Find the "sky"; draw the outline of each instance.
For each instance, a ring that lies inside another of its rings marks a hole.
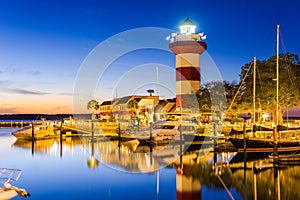
[[[207,36],[206,42],[208,46],[206,55],[218,70],[222,80],[239,81],[239,74],[242,66],[252,61],[255,55],[259,61],[276,54],[276,24],[280,24],[281,29],[281,53],[286,52],[300,54],[300,29],[298,25],[300,17],[300,2],[296,0],[268,0],[264,1],[254,0],[249,0],[175,1],[154,0],[150,1],[121,0],[99,1],[31,1],[0,0],[0,114],[23,113],[74,113],[74,93],[85,65],[89,60],[97,47],[104,43],[106,49],[98,52],[97,59],[104,61],[111,52],[115,52],[119,49],[109,49],[113,39],[122,40],[122,34],[141,28],[154,27],[169,30],[179,31],[179,26],[188,16],[197,26],[196,32],[204,32]],[[136,93],[146,95],[146,88],[155,87],[157,81],[162,82],[159,95],[166,98],[174,96],[175,80],[174,82],[175,57],[172,53],[159,49],[143,49],[129,52],[114,59],[97,80],[97,84],[88,98],[95,98],[101,102],[105,100]],[[137,86],[131,87],[129,82],[139,78],[146,83],[137,82]],[[135,37],[136,41],[142,42],[141,37]],[[156,67],[160,73],[156,77]],[[167,50],[167,44],[163,42],[159,45],[165,45]]]

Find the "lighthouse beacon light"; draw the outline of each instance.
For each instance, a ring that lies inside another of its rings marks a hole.
[[[171,43],[178,41],[186,41],[190,40],[195,41],[202,41],[206,39],[206,34],[205,36],[203,32],[199,33],[196,33],[196,25],[188,18],[179,26],[180,32],[181,33],[173,33],[167,36],[166,39],[167,40]]]

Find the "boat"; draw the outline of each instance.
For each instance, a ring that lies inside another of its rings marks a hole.
[[[24,198],[30,197],[30,194],[24,189],[13,186],[10,182],[13,181],[17,181],[19,178],[21,174],[21,170],[17,169],[1,168],[0,169],[0,184],[4,185],[2,187],[0,186],[0,199],[2,200],[6,200],[11,199],[19,195],[22,197],[26,197]]]
[[[136,131],[132,133],[140,142],[141,144],[148,143],[149,143],[151,139],[154,143],[159,141],[168,143],[173,140],[180,140],[180,129],[183,136],[187,134],[195,134],[196,132],[196,124],[189,122],[178,120],[176,121],[160,121],[156,122],[152,125],[150,125],[150,127],[140,129],[136,129]]]
[[[34,125],[34,123],[33,122],[30,126],[26,126],[13,132],[12,131],[12,135],[16,137],[17,139],[28,140],[48,139],[60,137],[60,135],[56,130],[53,125],[43,122],[42,124]]]
[[[199,144],[204,142],[213,142],[213,136],[209,136],[205,133],[199,133],[198,125],[190,121],[176,120],[178,121],[159,121],[155,123],[149,127],[140,129],[136,129],[132,134],[140,141],[140,144],[147,144],[151,143],[160,144],[168,144],[172,142],[178,143],[183,142],[190,145],[192,144]]]
[[[256,61],[256,57],[254,57],[254,61],[253,84],[253,123],[253,127],[252,131],[245,131],[244,137],[246,137],[245,139],[241,138],[237,138],[238,134],[243,134],[243,131],[237,131],[233,129],[230,134],[236,137],[230,136],[229,141],[234,145],[238,152],[253,152],[257,153],[270,152],[275,152],[277,146],[277,153],[289,152],[298,151],[300,148],[300,144],[298,140],[296,140],[295,135],[300,132],[299,127],[291,128],[279,125],[279,109],[278,111],[279,103],[279,42],[279,25],[277,25],[277,37],[276,76],[277,74],[276,81],[276,116],[275,131],[271,128],[261,126],[257,126],[255,122],[255,77]],[[244,143],[247,144],[244,149]]]

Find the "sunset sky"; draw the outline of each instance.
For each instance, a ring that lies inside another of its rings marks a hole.
[[[270,0],[262,1],[256,0],[242,1],[226,0],[200,1],[168,1],[160,0],[146,1],[122,0],[98,1],[6,1],[0,1],[0,114],[15,113],[73,113],[72,105],[74,86],[80,70],[85,60],[96,46],[117,34],[136,28],[149,27],[156,27],[179,31],[178,25],[188,16],[197,26],[197,32],[204,32],[207,36],[208,54],[217,66],[223,80],[238,80],[241,67],[245,64],[251,62],[254,55],[260,60],[276,54],[275,42],[276,38],[276,23],[281,24],[281,53],[288,52],[300,55],[300,29],[298,23],[300,16],[300,2],[296,0]],[[164,89],[160,89],[160,95],[166,98],[174,95],[175,81],[174,83],[175,56],[170,53],[157,50],[147,50],[130,53],[117,59],[112,65],[111,71],[108,70],[103,80],[99,80],[98,86],[94,96],[99,101],[112,99],[116,96],[129,95],[135,93],[146,95],[145,89],[156,86],[147,83],[155,82],[155,66],[159,66],[159,81],[172,84]],[[152,79],[145,84],[127,91],[130,85],[125,74],[132,74],[128,77],[138,77],[146,74]],[[106,56],[104,51],[104,57],[98,56],[100,61]]]

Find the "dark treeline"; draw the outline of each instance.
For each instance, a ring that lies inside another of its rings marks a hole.
[[[87,119],[91,118],[91,114],[81,114],[77,115],[69,114],[7,114],[3,115],[0,115],[0,120],[41,120],[41,118],[45,118],[47,120],[62,120],[65,118],[69,118],[71,115],[72,119],[74,117],[78,118],[79,117],[83,119]]]

